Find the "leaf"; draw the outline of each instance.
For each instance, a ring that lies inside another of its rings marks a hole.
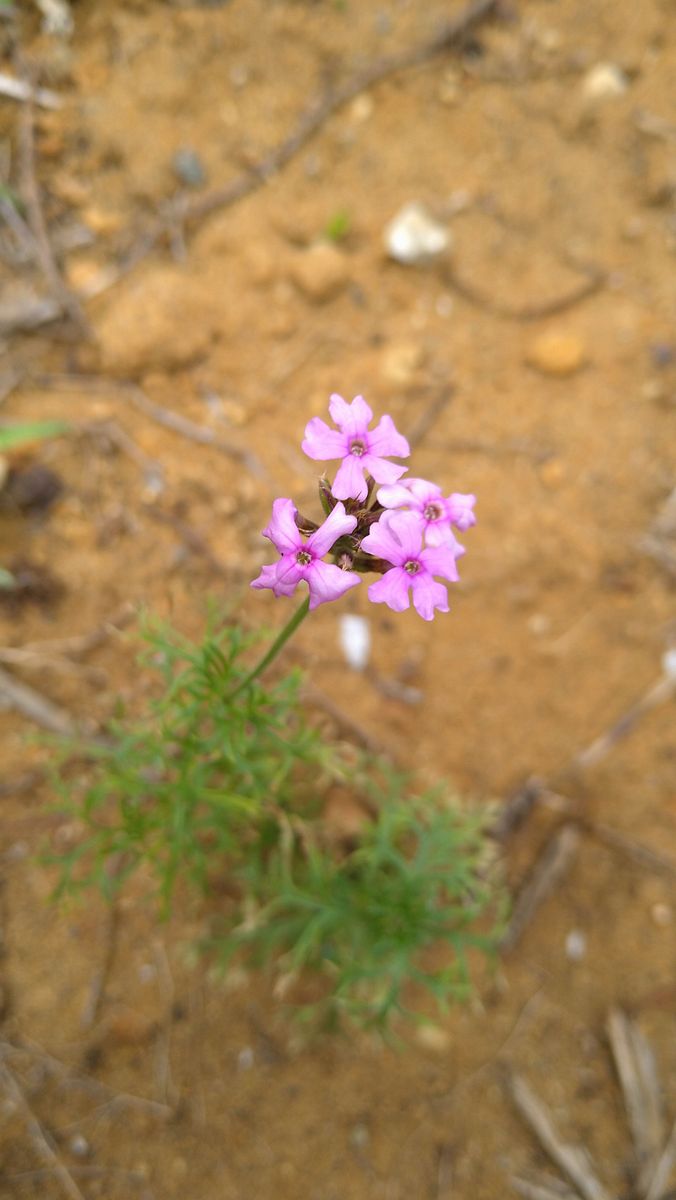
[[[46,421],[42,422],[23,423],[0,427],[0,452],[37,440],[60,436],[68,431],[69,427],[65,422],[57,421]]]

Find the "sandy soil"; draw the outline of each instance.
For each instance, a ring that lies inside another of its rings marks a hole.
[[[72,292],[101,291],[83,303],[92,338],[67,319],[5,335],[3,420],[66,418],[76,431],[11,462],[38,461],[59,475],[65,490],[48,511],[0,512],[0,562],[38,564],[60,585],[35,602],[0,607],[0,644],[7,647],[90,632],[128,603],[148,606],[197,636],[208,593],[242,606],[247,619],[281,625],[285,609],[246,585],[267,554],[259,533],[274,495],[292,495],[306,511],[314,507],[314,470],[298,449],[304,425],[335,389],[391,413],[403,432],[420,431],[415,473],[478,496],[479,525],[471,531],[451,614],[430,624],[369,605],[362,588],[341,606],[370,618],[375,672],[366,681],[346,668],[338,645],[338,605],[318,611],[289,656],[399,762],[489,802],[504,799],[531,774],[552,779],[656,681],[676,627],[673,609],[673,527],[648,554],[645,541],[674,485],[676,173],[676,36],[668,1],[527,0],[478,25],[462,46],[388,76],[335,111],[285,165],[239,201],[173,231],[129,266],[129,256],[179,191],[194,200],[240,176],[283,141],[313,101],[381,58],[431,39],[450,6],[421,0],[241,0],[209,5],[77,0],[72,41],[40,33],[38,13],[22,14],[22,52],[41,82],[64,97],[59,111],[35,110],[36,167],[50,239]],[[508,1177],[547,1165],[504,1093],[502,1067],[515,1066],[550,1105],[563,1133],[592,1151],[611,1194],[625,1195],[632,1152],[603,1028],[611,1005],[631,1010],[652,1042],[674,1119],[676,959],[674,869],[641,859],[638,844],[676,862],[674,707],[664,703],[645,716],[598,766],[560,785],[586,819],[625,837],[630,852],[586,831],[564,879],[471,1005],[393,1049],[359,1035],[304,1045],[261,978],[241,977],[225,988],[185,954],[205,917],[193,901],[163,927],[134,888],[124,899],[100,1012],[91,1031],[81,1017],[105,954],[110,920],[99,900],[64,914],[46,902],[53,879],[33,858],[46,836],[57,850],[75,836],[43,785],[20,789],[20,777],[48,756],[21,714],[2,710],[4,1029],[9,1066],[84,1197],[219,1200],[490,1200],[511,1194]],[[141,706],[147,686],[134,667],[134,634],[110,636],[71,673],[27,665],[7,668],[75,717],[103,724],[120,699]],[[4,1087],[0,1196],[61,1197],[69,1185],[42,1160],[20,1104]],[[453,250],[430,264],[405,267],[385,257],[382,229],[405,202],[422,201],[453,236]],[[0,303],[5,328],[21,302],[54,296],[37,267],[19,261],[3,226]],[[506,872],[516,890],[563,816],[544,807],[507,846]],[[203,446],[159,424],[149,401],[207,428],[217,444]],[[16,180],[20,112],[7,100],[0,114],[9,179]],[[206,182],[183,192],[173,164],[180,149],[196,154]],[[81,1090],[35,1047],[112,1091]],[[315,249],[340,216],[348,230],[328,253]],[[260,475],[227,452],[229,445],[256,455]],[[174,1112],[117,1100],[119,1092],[150,1098]],[[584,935],[582,959],[570,957],[572,932]],[[412,706],[402,685],[422,693]]]

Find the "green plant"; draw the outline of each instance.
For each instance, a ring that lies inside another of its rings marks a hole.
[[[329,218],[324,229],[324,236],[329,240],[333,242],[339,242],[345,239],[350,232],[351,224],[351,218],[349,213],[344,210],[336,210]]]
[[[83,778],[66,756],[60,770],[61,803],[81,821],[82,837],[60,860],[59,894],[96,885],[110,898],[136,868],[144,866],[166,914],[178,887],[187,882],[208,893],[228,885],[203,946],[226,968],[234,959],[275,965],[286,979],[315,974],[321,981],[313,1012],[382,1025],[396,1012],[409,1012],[416,986],[423,986],[441,1005],[466,994],[469,986],[468,954],[474,946],[487,951],[494,941],[489,915],[496,893],[490,879],[482,820],[436,794],[411,795],[403,778],[375,763],[351,758],[308,725],[298,701],[299,677],[293,674],[265,687],[257,677],[270,654],[251,672],[245,662],[253,640],[234,625],[208,632],[201,644],[194,644],[158,623],[146,629],[146,662],[162,675],[162,689],[144,717],[114,721],[105,739],[86,752],[93,758],[93,778]],[[363,802],[368,817],[356,845],[328,838],[322,815],[327,787],[338,782]],[[302,620],[304,605],[289,624]]]

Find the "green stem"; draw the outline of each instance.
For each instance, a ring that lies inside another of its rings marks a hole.
[[[229,696],[227,700],[232,700],[251,684],[267,667],[275,658],[304,619],[308,613],[310,600],[309,595],[302,603],[277,637],[270,648],[258,663],[245,677]]]

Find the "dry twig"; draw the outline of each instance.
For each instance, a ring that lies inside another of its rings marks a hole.
[[[428,61],[462,44],[470,31],[496,14],[500,6],[500,0],[470,0],[469,4],[455,17],[448,21],[436,35],[422,44],[376,60],[360,72],[320,98],[301,116],[295,128],[286,138],[243,173],[224,186],[197,197],[180,196],[166,205],[159,219],[142,236],[129,253],[127,265],[135,264],[155,247],[160,238],[169,235],[170,241],[183,226],[196,223],[217,210],[225,209],[259,189],[293,159],[336,112],[361,94],[390,76]]]
[[[635,1022],[620,1010],[614,1009],[609,1014],[607,1028],[611,1048],[622,1092],[638,1163],[636,1186],[640,1196],[648,1196],[661,1158],[664,1135],[664,1123],[661,1092],[654,1059],[650,1045]]]
[[[46,730],[61,736],[74,736],[78,731],[76,723],[66,711],[33,689],[15,679],[11,674],[0,667],[0,701],[4,701],[11,707]]]
[[[24,79],[19,79],[0,71],[0,95],[21,102],[36,104],[41,107],[54,110],[61,106],[61,100],[57,93],[49,89],[38,87],[34,87]]]
[[[444,267],[444,277],[449,286],[464,300],[474,306],[502,319],[524,322],[532,322],[554,316],[571,308],[597,293],[605,283],[605,274],[597,270],[587,270],[585,279],[578,285],[563,295],[547,300],[516,306],[507,305],[492,296],[481,293],[465,281],[461,280],[449,262]]]
[[[84,1200],[82,1193],[68,1170],[58,1157],[52,1145],[31,1108],[13,1073],[3,1058],[0,1062],[0,1083],[14,1106],[22,1113],[28,1134],[40,1157],[53,1171],[60,1184],[65,1195],[71,1200]]]
[[[569,869],[579,844],[579,830],[571,823],[566,823],[558,829],[551,839],[547,842],[530,875],[516,899],[512,916],[507,929],[500,942],[500,947],[503,953],[509,953],[520,940],[525,930],[539,909]]]
[[[589,1155],[582,1147],[563,1142],[557,1133],[548,1109],[535,1095],[523,1079],[516,1075],[507,1075],[507,1085],[512,1099],[521,1116],[531,1129],[540,1144],[553,1163],[567,1176],[584,1200],[610,1200],[610,1196],[596,1176]]]

